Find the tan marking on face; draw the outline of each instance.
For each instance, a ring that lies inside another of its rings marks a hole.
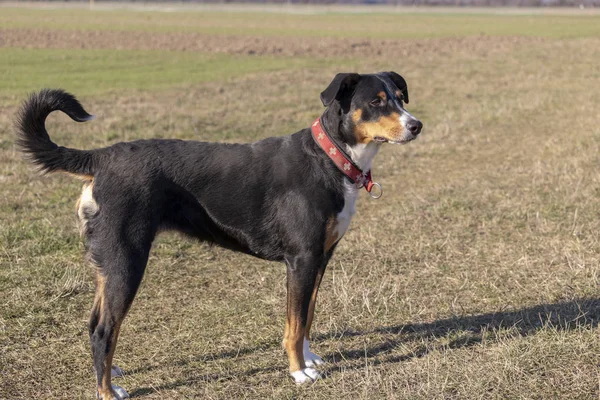
[[[396,90],[395,93],[396,97],[401,98],[402,92],[400,90]]]
[[[377,121],[368,121],[354,120],[355,115],[359,112],[355,112],[353,115],[353,120],[355,121],[355,135],[358,143],[366,144],[374,140],[375,137],[380,137],[392,141],[399,140],[404,130],[404,128],[401,122],[399,113],[394,112],[389,115],[380,117]]]
[[[384,101],[387,100],[387,96],[385,92],[383,91],[380,92],[376,95],[384,100]]]
[[[319,270],[315,283],[311,297],[308,310],[307,325],[306,323],[305,333],[304,337],[308,340],[310,339],[310,332],[312,324],[314,318],[314,314],[317,296],[319,288],[323,275],[323,271]]]
[[[339,236],[336,230],[337,222],[335,218],[331,217],[328,221],[326,227],[326,231],[324,248],[324,252],[327,253],[331,248],[338,240]]]

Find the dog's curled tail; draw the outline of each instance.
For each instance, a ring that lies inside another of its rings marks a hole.
[[[28,154],[35,165],[39,166],[41,171],[45,172],[62,171],[83,176],[93,176],[94,170],[93,152],[62,147],[57,145],[51,140],[45,127],[45,120],[50,113],[57,110],[64,112],[74,121],[83,122],[94,119],[93,115],[88,114],[74,96],[60,89],[44,89],[38,93],[33,93],[23,104],[17,117],[17,144],[24,153]]]

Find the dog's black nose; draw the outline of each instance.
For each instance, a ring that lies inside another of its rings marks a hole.
[[[414,135],[418,135],[421,131],[423,125],[419,120],[413,119],[407,123],[406,128]]]

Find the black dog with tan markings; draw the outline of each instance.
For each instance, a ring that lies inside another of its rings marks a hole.
[[[315,368],[324,361],[309,350],[309,336],[318,289],[327,264],[355,211],[355,205],[361,186],[370,192],[375,186],[370,177],[371,164],[382,143],[405,143],[415,139],[423,125],[403,108],[409,96],[405,79],[393,72],[363,75],[348,73],[338,74],[320,96],[326,110],[312,126],[288,136],[269,138],[250,144],[226,144],[176,140],[143,140],[116,144],[103,149],[79,150],[58,146],[52,142],[45,128],[45,120],[49,113],[59,109],[79,123],[93,119],[73,96],[61,90],[44,90],[31,96],[23,105],[18,122],[18,144],[44,172],[64,172],[85,180],[77,211],[90,260],[96,267],[96,293],[89,324],[89,331],[99,399],[121,399],[129,397],[124,389],[111,384],[111,375],[120,372],[112,362],[120,327],[143,277],[153,240],[159,231],[171,229],[180,231],[204,241],[271,261],[285,262],[287,269],[287,316],[283,343],[288,355],[291,374],[296,383],[312,382],[321,376]]]

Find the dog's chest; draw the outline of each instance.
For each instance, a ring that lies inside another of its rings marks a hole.
[[[342,238],[349,226],[352,218],[356,212],[356,208],[355,208],[359,193],[359,189],[352,184],[345,184],[344,193],[344,206],[340,213],[335,216],[335,223],[334,234],[336,237],[336,241]]]

